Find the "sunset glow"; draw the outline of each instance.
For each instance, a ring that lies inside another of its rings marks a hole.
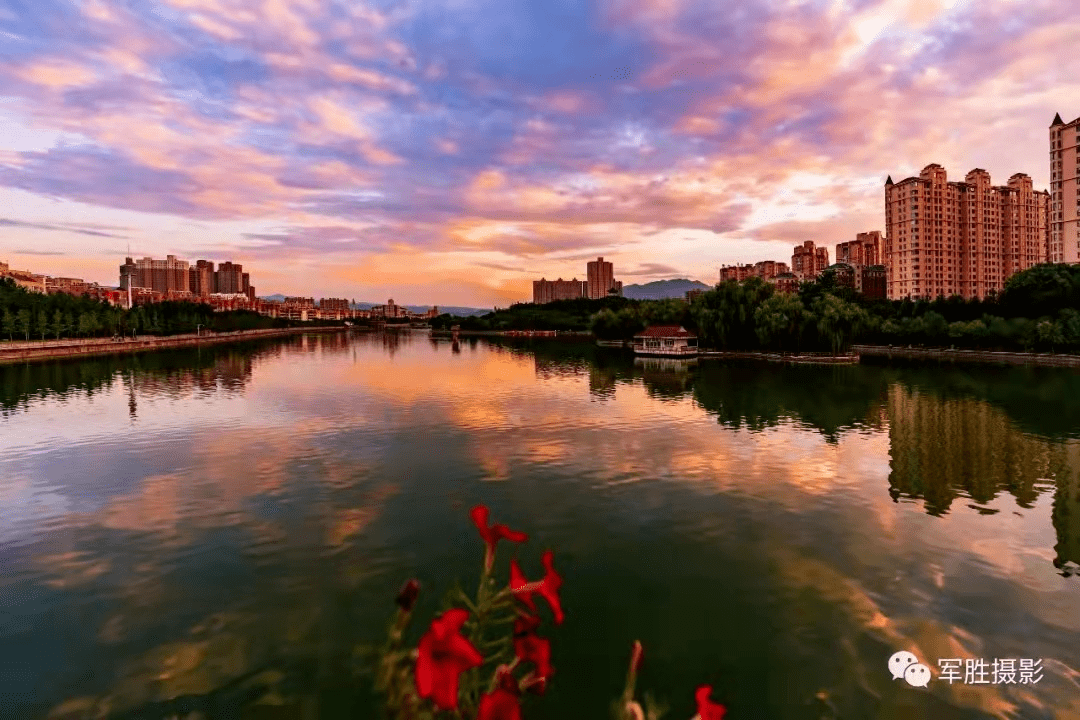
[[[583,276],[586,260],[603,255],[626,284],[680,276],[715,283],[720,264],[790,259],[792,245],[807,240],[831,246],[868,230],[885,230],[883,183],[940,162],[955,180],[973,168],[986,168],[997,185],[1019,171],[1048,188],[1047,129],[1055,113],[1077,117],[1080,80],[1062,60],[1074,54],[1080,19],[1070,3],[936,0],[756,0],[734,4],[685,0],[610,0],[587,2],[284,0],[167,0],[145,4],[100,0],[0,1],[0,260],[16,268],[114,285],[125,254],[241,262],[260,292],[482,307],[530,300],[532,279]]]

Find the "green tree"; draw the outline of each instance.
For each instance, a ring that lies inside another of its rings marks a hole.
[[[18,311],[17,318],[17,325],[20,332],[24,335],[26,340],[30,340],[30,333],[32,326],[33,318],[30,310],[26,308],[23,308]]]
[[[80,313],[78,324],[79,330],[84,336],[90,336],[96,334],[100,326],[100,322],[97,313],[93,311]]]
[[[1068,308],[1061,311],[1059,318],[1062,330],[1064,344],[1072,348],[1076,348],[1080,347],[1080,311]]]
[[[774,287],[759,278],[751,278],[743,283],[728,281],[718,284],[715,289],[704,293],[690,308],[690,317],[698,332],[703,344],[729,350],[750,349],[759,345],[754,322],[754,315],[757,308],[775,292]]]
[[[864,309],[830,294],[818,298],[811,309],[817,320],[817,328],[820,336],[828,342],[834,355],[838,354],[849,346],[856,335],[867,325],[868,317]]]
[[[778,293],[773,295],[760,304],[755,311],[754,318],[757,336],[763,346],[775,347],[781,350],[792,349],[798,352],[801,346],[802,337],[808,318],[805,306],[798,295]]]
[[[1063,308],[1080,309],[1080,266],[1068,264],[1047,264],[1037,265],[1012,276],[1007,280],[999,301],[1002,308],[1013,317],[1033,317],[1052,316]]]
[[[922,317],[924,338],[927,343],[932,344],[936,344],[940,342],[948,336],[948,323],[943,315],[935,311],[929,311]]]
[[[50,330],[50,325],[47,312],[42,307],[35,315],[35,334],[40,334],[43,341]]]
[[[995,316],[986,316],[984,322],[988,328],[989,341],[993,346],[1001,348],[1009,348],[1015,343],[1014,327],[1007,321],[1003,318]]]
[[[67,327],[64,322],[63,312],[58,309],[54,311],[52,320],[51,329],[55,335],[56,339],[60,339],[61,334],[67,329]]]
[[[1065,336],[1061,323],[1050,318],[1043,318],[1036,323],[1036,338],[1039,345],[1053,352],[1056,347],[1060,347],[1065,341]]]
[[[2,332],[8,336],[9,340],[13,340],[13,335],[17,328],[16,316],[7,308],[5,308],[2,317]]]

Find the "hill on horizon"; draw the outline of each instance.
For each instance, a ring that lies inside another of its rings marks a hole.
[[[492,312],[492,308],[478,308],[455,306],[440,306],[438,307],[441,314],[449,313],[453,315],[462,316],[483,315]],[[374,307],[385,303],[356,302],[353,308],[363,310],[369,310]],[[405,308],[413,312],[420,313],[426,312],[432,306],[408,305],[404,305]],[[279,302],[283,301],[287,297],[282,294],[274,294],[266,296],[260,296],[262,299]]]
[[[687,291],[696,289],[705,290],[711,290],[713,286],[697,281],[684,278],[654,281],[649,283],[623,286],[623,296],[630,299],[643,300],[655,300],[677,298],[684,298]]]

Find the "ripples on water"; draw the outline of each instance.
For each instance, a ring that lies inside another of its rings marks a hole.
[[[0,582],[0,704],[29,719],[57,714],[116,718],[235,717],[262,702],[280,703],[296,717],[375,717],[365,669],[403,578],[422,577],[424,613],[455,577],[471,583],[481,551],[466,514],[475,502],[489,503],[497,519],[531,533],[520,559],[530,572],[544,547],[555,548],[569,620],[553,632],[557,675],[549,695],[527,708],[528,718],[600,718],[620,690],[628,645],[640,637],[648,649],[644,686],[672,706],[671,718],[691,717],[693,687],[711,683],[736,718],[1080,718],[1076,669],[1080,624],[1079,578],[1069,576],[1080,556],[1080,377],[1070,372],[986,368],[782,367],[702,361],[696,366],[635,360],[579,342],[459,343],[403,333],[299,338],[283,343],[0,368],[0,558],[6,571]],[[1048,672],[1037,686],[906,688],[890,681],[884,661],[903,647],[934,667],[938,657],[1043,657]]]

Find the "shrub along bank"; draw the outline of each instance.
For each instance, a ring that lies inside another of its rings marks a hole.
[[[126,310],[92,298],[59,293],[49,295],[27,291],[8,279],[0,279],[0,340],[18,340],[105,337],[135,333],[141,335],[169,335],[195,332],[199,329],[216,332],[294,327],[305,324],[267,316],[250,311],[213,312],[212,306],[187,302],[164,302],[141,306]]]
[[[638,301],[621,298],[562,301],[540,305],[520,304],[479,317],[461,318],[443,315],[431,323],[438,328],[460,325],[463,330],[512,330],[525,329],[590,330],[600,339],[627,339],[649,324],[680,324],[699,334],[701,346],[732,351],[845,352],[853,343],[1003,350],[1080,352],[1080,266],[1046,263],[1010,277],[1003,292],[978,301],[957,297],[912,301],[869,300],[849,288],[838,285],[832,272],[826,272],[816,281],[803,283],[796,294],[778,294],[773,286],[757,278],[721,283],[688,303],[681,300]]]

